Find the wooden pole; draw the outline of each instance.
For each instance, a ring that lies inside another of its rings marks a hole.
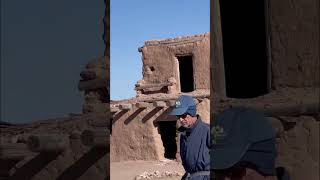
[[[211,84],[211,88],[212,94],[217,94],[219,95],[215,97],[217,98],[225,98],[226,96],[225,74],[224,63],[223,48],[222,31],[221,26],[220,9],[220,5],[219,0],[215,0],[211,1],[211,21],[210,26],[211,24],[211,30],[213,33],[210,37],[211,43],[213,47],[212,46],[211,57],[211,77],[212,81]]]
[[[179,97],[164,97],[160,98],[140,98],[140,101],[148,102],[161,101],[166,101],[175,100]],[[191,97],[195,98],[210,98],[210,94],[206,94],[202,95],[197,95]]]
[[[166,83],[152,84],[137,84],[137,87],[136,85],[135,90],[139,90],[147,88],[156,88],[168,86],[172,86],[174,84],[170,82],[168,82]]]
[[[319,102],[308,102],[310,103],[294,104],[290,103],[286,104],[273,104],[268,107],[261,105],[258,106],[253,104],[246,104],[242,105],[236,104],[230,104],[231,107],[246,107],[254,109],[263,113],[267,116],[273,117],[282,116],[291,116],[310,115],[315,115],[320,114],[319,109]]]

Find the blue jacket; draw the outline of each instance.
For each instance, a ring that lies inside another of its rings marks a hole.
[[[210,153],[209,155],[210,147],[210,126],[202,121],[198,115],[198,119],[192,128],[188,129],[181,133],[180,140],[180,154],[183,166],[186,172],[191,174],[192,173],[200,171],[210,171]],[[189,180],[209,180],[209,176],[195,176]]]

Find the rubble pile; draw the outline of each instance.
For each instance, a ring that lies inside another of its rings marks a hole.
[[[183,174],[176,171],[167,171],[160,173],[159,171],[147,172],[146,171],[141,174],[136,176],[135,180],[152,179],[160,179],[166,177],[179,177],[183,175]]]

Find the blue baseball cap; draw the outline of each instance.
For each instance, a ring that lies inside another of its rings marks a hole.
[[[211,153],[211,169],[226,169],[231,167],[238,162],[243,161],[250,162],[256,165],[258,169],[261,172],[265,174],[275,174],[274,164],[276,155],[275,142],[276,132],[263,114],[249,108],[239,107],[228,109],[218,114],[211,128],[212,144]]]
[[[191,114],[189,115],[195,116],[196,114],[196,104],[194,100],[191,96],[183,95],[181,96],[179,96],[175,103],[175,105],[173,109],[169,114],[172,115],[182,115],[186,113]]]

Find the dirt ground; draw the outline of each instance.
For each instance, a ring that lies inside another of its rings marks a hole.
[[[178,162],[173,160],[169,160],[165,159],[167,160],[155,161],[135,161],[115,162],[111,162],[110,172],[111,178],[111,180],[137,180],[141,179],[162,180],[180,180],[183,174],[184,174],[184,170],[180,162]]]

